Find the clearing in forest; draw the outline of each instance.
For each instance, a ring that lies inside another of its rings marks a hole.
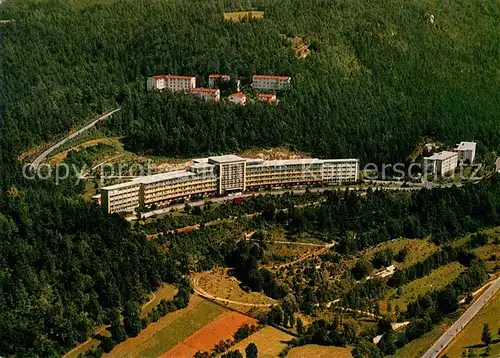
[[[229,275],[227,268],[220,268],[207,272],[197,274],[197,283],[201,289],[216,297],[234,301],[257,304],[269,304],[275,302],[263,294],[258,292],[245,292],[240,286],[240,282],[234,277]]]
[[[381,301],[381,309],[385,311],[390,298],[394,297],[390,300],[393,312],[396,305],[399,306],[401,312],[405,311],[409,302],[416,300],[419,296],[423,296],[428,292],[440,289],[444,287],[449,283],[456,279],[466,268],[459,263],[455,261],[437,268],[428,275],[410,282],[402,286],[401,287],[402,294],[397,298],[396,289],[389,290]]]
[[[243,20],[248,20],[263,19],[264,17],[264,13],[263,11],[259,11],[249,10],[251,11],[230,12],[224,12],[223,15],[225,20],[227,20],[235,22],[239,22]]]
[[[338,358],[348,358],[352,357],[351,352],[351,348],[345,347],[326,346],[314,345],[306,345],[304,346],[296,347],[291,350],[287,356],[287,358],[301,358],[305,357],[312,358],[329,358],[333,357]]]
[[[279,356],[279,353],[286,347],[288,342],[294,338],[294,337],[271,326],[266,326],[253,334],[244,340],[231,347],[231,350],[238,350],[243,353],[249,343],[255,343],[258,349],[258,357],[263,358],[273,358]]]
[[[146,329],[142,330],[137,337],[128,339],[114,348],[110,354],[104,355],[112,358],[119,357],[157,357],[171,349],[180,342],[187,338],[197,331],[223,314],[227,312],[225,309],[213,303],[194,295],[190,299],[188,307],[168,314],[155,323],[151,323]]]
[[[394,255],[397,255],[400,250],[407,249],[408,253],[405,259],[402,263],[394,263],[400,269],[408,267],[422,261],[429,256],[439,250],[439,247],[429,240],[427,239],[412,239],[404,238],[385,242],[367,250],[366,249],[365,258],[370,261],[371,261],[376,253],[383,250],[389,249],[393,251]]]
[[[215,348],[216,344],[223,340],[232,340],[235,333],[243,324],[253,325],[257,326],[257,321],[252,318],[236,312],[228,312],[217,319],[206,325],[169,351],[161,356],[163,358],[186,357],[191,357],[198,351],[210,352]]]

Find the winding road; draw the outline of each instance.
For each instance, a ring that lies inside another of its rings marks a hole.
[[[251,303],[231,300],[215,296],[209,293],[204,290],[199,286],[199,282],[200,276],[196,276],[192,282],[194,291],[200,296],[207,299],[216,301],[227,304],[232,304],[250,307],[272,307],[275,303],[265,304]]]
[[[227,304],[232,304],[250,307],[272,307],[276,303],[265,304],[261,304],[244,302],[231,300],[216,296],[206,291],[199,286],[199,282],[200,276],[195,276],[192,281],[194,290],[198,295],[207,299],[216,301]],[[323,245],[322,244],[322,248],[310,254],[304,256],[294,261],[272,267],[275,268],[273,269],[294,265],[307,259],[313,256],[320,254],[326,250],[332,247],[335,243]],[[285,243],[292,243],[290,242],[282,242]]]
[[[78,136],[94,126],[99,122],[109,117],[113,114],[121,110],[121,107],[113,110],[105,112],[105,113],[85,126],[61,140],[37,156],[30,165],[30,170],[37,170],[42,162],[45,160],[48,155],[61,146],[70,140]]]
[[[454,324],[440,337],[422,357],[423,358],[436,358],[452,341],[461,331],[476,315],[481,309],[496,292],[500,287],[500,276],[491,283],[489,288],[476,300]]]

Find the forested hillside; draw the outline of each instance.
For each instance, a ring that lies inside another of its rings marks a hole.
[[[172,156],[189,156],[238,150],[254,146],[292,145],[322,157],[356,156],[366,161],[404,160],[424,135],[448,143],[474,138],[490,150],[500,150],[500,129],[498,91],[500,87],[500,4],[495,0],[393,0],[383,1],[307,0],[193,0],[4,0],[0,6],[0,19],[14,20],[0,25],[0,356],[60,356],[101,324],[126,312],[125,307],[137,306],[163,281],[178,282],[188,260],[187,254],[165,252],[163,246],[136,235],[120,217],[104,215],[97,206],[81,200],[82,186],[23,180],[17,155],[28,148],[59,136],[97,114],[116,106],[124,107],[118,116],[105,124],[107,133],[125,136],[126,144],[135,151]],[[246,87],[253,73],[292,75],[293,87],[281,95],[279,106],[249,105],[245,108],[197,101],[188,96],[145,92],[145,77],[157,73],[197,74],[199,85],[204,85],[208,74],[216,72],[241,77]],[[498,188],[471,189],[474,199],[449,190],[450,200],[441,200],[453,212],[469,199],[474,205],[464,212],[469,221],[459,222],[459,216],[441,214],[442,222],[432,221],[412,204],[400,208],[410,216],[402,223],[388,216],[376,239],[405,232],[450,235],[474,229],[474,225],[498,223]],[[326,215],[321,230],[340,235],[347,229],[343,223],[328,218],[343,201],[335,196],[322,211],[304,210],[311,215]],[[222,11],[250,7],[265,11],[265,20],[237,23],[223,22]],[[310,42],[311,55],[302,61],[294,57],[287,36],[302,36]],[[356,242],[344,239],[338,247],[354,251],[371,243],[367,236]],[[483,195],[492,197],[484,212],[476,212]],[[414,198],[432,202],[432,192]],[[292,218],[293,226],[309,224]]]
[[[116,104],[126,106],[121,119],[111,124],[112,131],[127,135],[134,150],[165,155],[185,155],[238,150],[254,145],[295,144],[299,149],[323,156],[353,156],[372,161],[403,160],[423,135],[450,143],[465,139],[476,139],[492,150],[499,149],[500,111],[497,90],[500,84],[499,63],[500,51],[499,4],[496,0],[474,1],[323,1],[197,1],[193,2],[149,0],[119,1],[104,0],[42,1],[9,0],[1,9],[0,18],[13,18],[15,22],[2,26],[1,62],[3,84],[0,89],[3,131],[16,151],[65,131],[70,126]],[[205,84],[207,75],[216,72],[240,76],[246,85],[253,73],[269,73],[293,76],[293,89],[282,95],[279,107],[238,108],[195,103],[189,98],[144,94],[145,76],[157,73],[197,74],[199,85]],[[250,6],[265,10],[265,19],[248,23],[223,22],[221,14],[224,10],[246,8]],[[285,36],[303,36],[310,41],[311,55],[303,60],[296,59]]]

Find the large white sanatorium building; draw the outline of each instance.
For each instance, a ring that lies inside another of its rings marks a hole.
[[[166,89],[173,92],[188,92],[192,89],[196,87],[196,78],[191,76],[169,75],[155,75],[157,76],[148,77],[147,82],[147,90],[161,90]]]
[[[276,160],[248,159],[233,155],[225,155],[194,160],[193,164],[186,170],[169,172],[139,177],[131,181],[101,188],[102,206],[108,212],[131,212],[139,206],[168,205],[172,200],[189,197],[193,195],[212,195],[243,191],[276,186],[301,185],[319,183],[338,185],[352,183],[358,180],[359,163],[357,159],[335,159],[326,160],[316,159]]]

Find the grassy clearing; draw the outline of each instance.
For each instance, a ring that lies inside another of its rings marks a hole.
[[[198,283],[201,288],[210,293],[216,296],[230,300],[249,303],[272,303],[273,301],[261,293],[253,292],[248,293],[241,289],[239,285],[239,281],[234,277],[228,274],[228,269],[224,268],[225,269],[215,269],[209,272],[199,274],[199,279]]]
[[[164,285],[156,291],[155,291],[154,295],[151,300],[144,305],[141,312],[142,316],[144,317],[158,305],[162,299],[169,300],[173,299],[178,290],[175,286],[169,285]]]
[[[302,256],[310,254],[319,249],[318,247],[313,246],[309,246],[290,244],[281,244],[277,243],[275,244],[268,244],[267,247],[265,259],[266,263],[271,264],[276,263],[278,264],[292,261]]]
[[[223,15],[224,19],[230,21],[239,22],[243,20],[244,19],[254,19],[252,20],[259,19],[263,19],[264,17],[264,12],[262,11],[251,10],[247,11],[235,12],[224,12]]]
[[[444,332],[451,326],[452,322],[447,322],[435,327],[435,328],[429,332],[425,333],[422,337],[407,344],[396,352],[396,354],[388,357],[393,358],[417,358],[421,357]]]
[[[365,251],[365,256],[367,260],[372,260],[376,252],[387,249],[391,249],[396,255],[401,249],[408,248],[408,254],[404,262],[396,265],[400,268],[405,268],[414,265],[414,264],[423,260],[435,252],[439,250],[439,247],[427,239],[411,239],[404,238],[383,243]]]
[[[480,357],[485,351],[485,347],[482,346],[481,337],[483,326],[486,322],[488,324],[492,333],[493,342],[490,346],[491,352],[490,356],[495,357],[500,356],[500,337],[497,333],[498,327],[500,327],[500,291],[499,290],[469,323],[452,342],[443,353],[448,355],[450,357],[461,357],[462,352],[467,350],[468,348],[472,348],[474,353]]]
[[[88,140],[80,143],[76,143],[65,145],[69,149],[64,149],[57,148],[61,150],[49,158],[49,162],[52,164],[56,164],[62,162],[67,156],[70,151],[75,150],[80,150],[100,144],[105,144],[113,147],[115,151],[120,153],[123,152],[123,145],[120,141],[120,137],[113,137],[109,138],[103,137],[105,138],[100,138]]]
[[[306,346],[297,347],[292,349],[287,356],[287,358],[305,358],[303,357],[312,358],[329,358],[333,357],[338,358],[348,358],[352,357],[351,352],[352,349],[348,347],[345,348],[343,347],[325,346],[315,345],[304,345]]]
[[[170,349],[191,335],[195,332],[227,311],[223,308],[197,296],[193,296],[187,308],[174,312],[168,314],[157,322],[151,324],[136,337],[119,344],[110,354],[104,355],[110,357],[156,357]]]
[[[253,318],[251,318],[238,312],[227,312],[218,318],[206,325],[170,350],[166,353],[161,355],[162,358],[193,357],[198,351],[207,352],[211,352],[219,342],[226,340],[233,341],[234,335],[242,325],[257,326],[258,322]]]
[[[275,328],[270,326],[266,326],[249,337],[235,345],[231,350],[239,350],[243,353],[248,344],[252,342],[255,343],[258,349],[258,356],[261,358],[272,358],[277,357],[280,352],[287,346],[287,342],[294,338],[294,337]]]
[[[479,257],[485,261],[487,266],[488,270],[494,270],[495,268],[500,266],[500,245],[496,244],[488,244],[484,246],[474,250]]]
[[[396,297],[396,290],[394,289],[389,290],[381,302],[381,308],[385,310],[390,299],[393,311],[396,305],[398,305],[401,311],[406,310],[407,304],[430,291],[441,288],[455,279],[461,272],[465,270],[464,266],[457,262],[451,262],[451,263],[444,265],[433,271],[429,275],[411,282],[402,286],[402,294],[400,297]]]

